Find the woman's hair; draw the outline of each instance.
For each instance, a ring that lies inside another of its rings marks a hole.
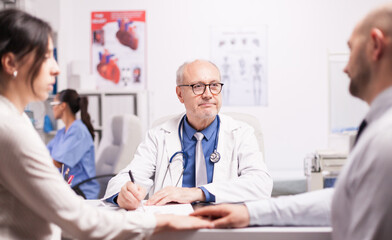
[[[33,82],[38,74],[48,49],[48,43],[49,37],[52,37],[52,29],[48,23],[25,12],[15,9],[0,10],[0,59],[7,53],[12,53],[16,56],[16,60],[23,62],[28,54],[33,54],[34,60],[32,65],[29,70],[29,77],[25,80],[29,83],[34,94]],[[0,62],[0,71],[4,70],[2,65]]]
[[[71,89],[65,89],[58,93],[58,100],[67,104],[69,107],[72,113],[75,114],[80,110],[81,110],[81,119],[88,129],[93,139],[94,139],[94,129],[92,125],[90,116],[87,111],[88,104],[88,100],[87,97],[80,97],[78,93],[75,90]]]

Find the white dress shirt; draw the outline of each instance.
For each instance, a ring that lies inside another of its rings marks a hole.
[[[350,155],[350,160],[345,168],[342,172],[336,186],[336,192],[332,204],[332,217],[333,239],[361,239],[366,240],[375,239],[380,240],[385,239],[392,240],[392,127],[392,87],[379,94],[372,103],[369,111],[365,118],[367,122],[367,126],[363,131]]]
[[[383,240],[392,239],[392,192],[391,188],[392,178],[392,86],[377,96],[370,106],[369,112],[366,116],[367,125],[351,153],[337,181],[335,190],[329,189],[306,193],[294,196],[282,197],[272,199],[246,203],[250,216],[250,225],[329,225],[330,220],[333,228],[332,237],[337,240],[348,239],[354,240],[361,239],[368,240],[372,239]]]
[[[290,196],[283,196],[276,198],[245,203],[248,209],[250,217],[250,225],[295,225],[318,226],[330,226],[330,211],[332,198],[334,189],[330,188],[301,194]]]

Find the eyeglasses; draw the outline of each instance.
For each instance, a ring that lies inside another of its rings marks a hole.
[[[222,83],[212,83],[208,84],[200,83],[195,83],[197,84],[185,85],[177,85],[180,86],[187,86],[192,87],[192,90],[195,95],[200,95],[204,94],[205,91],[207,86],[208,86],[212,94],[216,95],[220,93],[224,84]]]
[[[62,103],[63,102],[57,101],[52,101],[54,102],[50,102],[50,106],[53,106],[51,107],[58,105]]]

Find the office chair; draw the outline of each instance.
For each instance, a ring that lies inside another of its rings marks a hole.
[[[106,189],[108,181],[114,176],[131,161],[136,150],[142,139],[142,130],[139,118],[131,114],[124,114],[122,115],[117,115],[112,117],[110,127],[103,132],[103,136],[97,151],[96,172],[96,176],[85,180],[72,187],[77,194],[84,196],[83,192],[79,189],[81,185],[89,181],[96,179],[100,185],[100,190],[98,198],[103,198]]]
[[[263,135],[260,122],[259,121],[256,117],[250,114],[245,113],[233,112],[224,112],[221,114],[224,114],[233,118],[233,119],[247,123],[249,125],[254,128],[254,133],[258,142],[259,147],[260,151],[263,153],[263,157],[265,160],[264,148],[264,144]]]

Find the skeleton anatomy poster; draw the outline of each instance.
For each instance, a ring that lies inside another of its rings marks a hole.
[[[145,62],[145,11],[120,11],[116,12],[92,12],[91,17],[92,42],[91,53],[91,65],[92,72],[95,77],[97,85],[97,89],[119,89],[140,90],[145,89],[146,84],[145,73],[146,75]]]
[[[256,26],[254,27],[213,27],[211,31],[211,59],[219,67],[221,74],[221,80],[224,84],[223,91],[223,100],[225,105],[238,106],[267,106],[268,93],[267,88],[267,70],[266,66],[267,58],[267,26]]]

